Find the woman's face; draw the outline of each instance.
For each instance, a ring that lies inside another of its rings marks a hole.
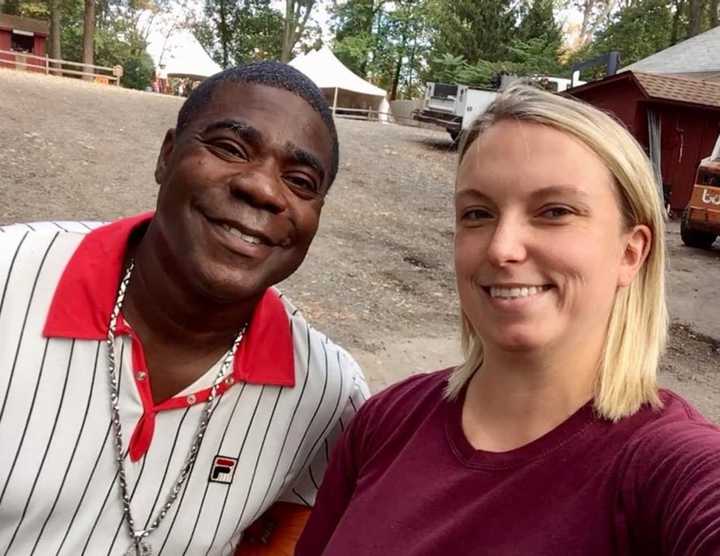
[[[458,170],[455,200],[456,223],[455,264],[461,308],[482,340],[486,350],[526,351],[591,341],[597,346],[604,338],[613,301],[618,288],[629,284],[644,259],[649,243],[649,230],[641,225],[627,231],[623,225],[612,176],[600,158],[584,144],[569,135],[546,126],[508,120],[496,123],[470,146]]]

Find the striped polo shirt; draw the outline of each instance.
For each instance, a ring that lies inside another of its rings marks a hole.
[[[103,226],[86,222],[59,222],[16,225],[0,228],[0,554],[35,555],[122,555],[131,543],[123,520],[110,410],[106,336],[130,233],[150,220],[149,213]],[[283,296],[271,288],[258,304],[229,372],[220,385],[221,395],[204,436],[194,466],[167,516],[147,539],[157,555],[231,555],[245,528],[276,500],[312,505],[334,440],[369,393],[361,371],[350,355],[313,329]],[[186,459],[220,360],[184,391],[156,406],[152,399],[142,345],[127,322],[120,320],[116,342],[120,395],[119,404],[128,487],[136,528],[147,528],[163,506]]]

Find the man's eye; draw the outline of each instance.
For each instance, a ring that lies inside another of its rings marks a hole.
[[[315,194],[319,192],[319,187],[315,181],[303,176],[293,175],[289,175],[285,177],[286,182],[295,187]]]
[[[244,150],[236,144],[232,142],[226,141],[216,141],[209,144],[211,148],[217,152],[221,155],[247,160],[247,156]]]

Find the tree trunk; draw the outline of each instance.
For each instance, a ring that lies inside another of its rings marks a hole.
[[[583,19],[582,20],[580,32],[580,44],[583,45],[587,44],[591,40],[590,32],[592,13],[595,4],[593,0],[584,0],[582,8]]]
[[[708,4],[709,10],[709,16],[710,28],[714,28],[718,26],[719,21],[718,20],[718,13],[720,9],[720,0],[709,0]]]
[[[701,25],[702,7],[703,5],[702,0],[689,0],[689,9],[688,32],[688,38],[699,34]]]
[[[679,30],[680,19],[684,10],[685,5],[683,0],[677,0],[675,7],[675,12],[673,18],[670,41],[672,45],[676,44],[679,39]]]
[[[84,22],[83,33],[83,64],[89,64],[84,67],[85,72],[91,73],[94,71],[88,66],[94,64],[94,44],[95,22],[95,0],[85,0]],[[93,80],[92,76],[82,76],[87,80]]]
[[[50,0],[50,6],[49,4],[51,18],[50,23],[50,31],[49,58],[62,59],[61,44],[61,4],[60,0]],[[61,69],[60,63],[53,63],[52,68]]]
[[[219,28],[221,49],[222,53],[222,65],[223,69],[227,69],[229,62],[229,44],[228,35],[229,35],[227,22],[226,5],[226,1],[222,0],[220,2],[220,24]]]
[[[281,62],[286,63],[290,61],[293,49],[297,42],[303,34],[311,12],[316,0],[285,0],[285,18],[283,32],[283,40],[281,52]]]

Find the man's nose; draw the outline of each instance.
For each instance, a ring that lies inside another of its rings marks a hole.
[[[523,261],[526,257],[526,239],[527,229],[519,219],[511,216],[506,216],[499,219],[491,237],[487,250],[488,260],[493,264],[500,267]]]
[[[236,197],[255,207],[277,214],[287,209],[287,194],[288,190],[274,164],[267,163],[256,165],[250,170],[234,176],[231,182],[231,192]]]

